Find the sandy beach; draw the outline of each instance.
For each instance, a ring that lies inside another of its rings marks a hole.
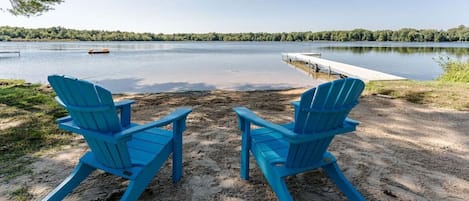
[[[409,103],[402,100],[391,99],[369,95],[361,98],[360,103],[351,113],[351,117],[361,122],[356,132],[335,138],[329,149],[337,158],[340,166],[346,176],[368,200],[450,200],[461,201],[469,199],[469,112],[437,108]],[[225,200],[229,201],[248,200],[277,200],[255,162],[251,157],[250,181],[245,181],[239,178],[240,132],[237,127],[237,120],[232,108],[236,106],[246,106],[268,120],[278,123],[291,121],[293,112],[290,101],[297,100],[304,89],[291,90],[238,92],[234,91],[212,91],[124,95],[116,95],[116,99],[131,99],[136,100],[132,110],[132,120],[141,123],[155,120],[180,106],[189,106],[194,108],[187,121],[188,130],[184,133],[183,171],[184,175],[180,182],[173,184],[171,180],[171,165],[168,161],[162,168],[157,176],[142,195],[140,200]],[[70,174],[82,154],[87,151],[87,146],[81,137],[76,137],[74,144],[49,151],[41,155],[39,160],[32,164],[33,172],[13,180],[0,191],[0,200],[7,199],[8,193],[22,186],[27,186],[34,201],[43,198]],[[296,200],[347,200],[325,174],[318,170],[287,178],[287,186]],[[66,200],[118,200],[125,190],[128,182],[112,175],[96,171],[67,197]]]

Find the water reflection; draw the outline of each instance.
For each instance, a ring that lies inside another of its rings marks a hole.
[[[15,79],[24,79],[28,82],[46,83],[47,74],[64,74],[101,83],[114,91],[129,92],[141,92],[226,89],[241,90],[251,90],[312,86],[317,82],[304,74],[302,70],[296,70],[287,66],[281,59],[281,53],[302,52],[319,52],[323,58],[397,75],[405,78],[421,80],[429,80],[437,78],[442,72],[441,67],[433,59],[442,56],[454,56],[469,57],[469,43],[420,43],[334,42],[108,42],[97,41],[93,42],[0,42],[0,51],[21,51],[21,57],[0,57],[0,78]],[[88,55],[88,49],[99,49],[108,47],[112,52],[107,55]],[[317,79],[316,74],[308,74]]]
[[[330,46],[326,47],[321,47],[318,49],[325,50],[334,51],[341,52],[339,51],[346,52],[351,52],[357,54],[365,54],[373,52],[378,53],[390,53],[409,54],[438,53],[444,53],[451,56],[455,56],[459,58],[466,57],[469,55],[469,48],[457,47],[396,47],[384,46],[380,47],[370,46]]]
[[[316,70],[315,69],[311,64],[307,64],[303,62],[295,61],[293,61],[288,63],[290,67],[292,67],[304,73],[310,77],[314,80],[332,81],[340,78],[341,76],[342,75],[326,70],[325,68]]]

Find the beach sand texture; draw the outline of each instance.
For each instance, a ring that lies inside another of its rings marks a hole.
[[[369,200],[469,200],[469,112],[435,108],[409,103],[404,101],[373,96],[365,96],[360,99],[360,103],[349,116],[361,122],[356,132],[336,137],[328,149],[337,157],[339,165],[346,176],[363,195]],[[250,181],[240,180],[240,132],[237,127],[237,120],[232,108],[236,106],[246,106],[268,120],[278,123],[291,121],[293,113],[290,101],[297,100],[304,89],[291,89],[293,90],[240,92],[230,91],[213,91],[149,94],[117,95],[115,99],[132,99],[137,101],[133,108],[132,120],[142,123],[157,119],[180,106],[191,106],[194,112],[189,115],[187,123],[188,128],[184,135],[183,167],[184,175],[180,182],[173,184],[171,180],[171,165],[168,161],[139,199],[146,200],[277,200],[253,158],[251,157]],[[41,159],[32,164],[33,173],[13,180],[0,192],[0,199],[8,199],[7,193],[22,186],[27,186],[34,199],[41,199],[68,176],[87,147],[81,137],[77,137],[75,144],[44,154]],[[347,200],[325,174],[318,170],[287,178],[287,184],[291,193],[296,200]],[[127,181],[102,172],[96,171],[68,196],[66,200],[118,200],[125,190]]]

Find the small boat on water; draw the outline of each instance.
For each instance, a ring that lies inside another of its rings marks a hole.
[[[89,49],[88,54],[103,54],[110,53],[110,52],[108,48],[104,48],[100,50]]]

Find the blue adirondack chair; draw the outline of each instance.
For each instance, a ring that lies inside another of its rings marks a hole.
[[[127,100],[114,103],[111,93],[102,87],[86,81],[64,76],[52,75],[47,78],[57,95],[56,99],[68,112],[70,116],[58,119],[59,128],[78,134],[83,135],[90,149],[80,160],[72,174],[47,196],[44,200],[61,200],[76,187],[95,169],[99,169],[126,179],[131,180],[121,200],[137,200],[141,194],[152,180],[172,152],[172,176],[173,182],[177,182],[182,176],[182,134],[185,129],[186,116],[191,112],[191,108],[180,108],[159,120],[143,125],[139,125],[131,122],[131,105],[134,101]],[[172,123],[172,130],[158,128]]]
[[[318,168],[322,168],[326,173],[350,200],[366,200],[344,176],[336,163],[336,159],[327,149],[335,135],[348,133],[355,130],[358,122],[347,118],[348,113],[357,105],[359,97],[364,88],[364,84],[360,79],[346,78],[322,84],[303,93],[300,100],[292,103],[295,108],[295,122],[281,125],[271,123],[257,116],[247,108],[243,107],[233,108],[238,115],[239,127],[242,132],[241,171],[241,178],[249,180],[249,153],[251,152],[271,187],[281,201],[293,200],[284,181],[285,177]],[[255,129],[251,129],[251,124],[262,127]]]

